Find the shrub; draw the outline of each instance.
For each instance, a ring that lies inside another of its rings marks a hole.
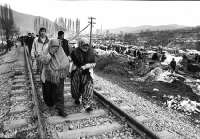
[[[122,64],[111,64],[107,66],[104,68],[104,73],[115,74],[116,75],[127,76],[128,75],[128,71],[126,67],[127,66],[125,66]]]
[[[120,75],[125,76],[123,75],[128,75],[128,68],[129,66],[127,61],[127,59],[125,63],[124,58],[122,58],[116,55],[104,55],[102,56],[98,56],[96,61],[96,65],[95,69],[98,70],[105,72],[103,73],[113,74]]]
[[[99,70],[105,70],[103,69],[109,65],[114,64],[112,63],[117,63],[116,59],[113,58],[115,57],[109,56],[99,56],[96,61],[96,67],[95,68]]]

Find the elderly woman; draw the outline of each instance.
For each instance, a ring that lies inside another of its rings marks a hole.
[[[64,79],[68,76],[69,70],[69,60],[60,44],[60,41],[57,39],[52,39],[50,41],[48,50],[40,57],[41,62],[44,64],[42,71],[42,80],[43,84],[42,88],[43,92],[43,97],[46,104],[51,110],[54,105],[59,115],[65,118],[66,114],[64,111]]]
[[[92,111],[93,110],[91,104],[92,104],[93,90],[93,69],[95,66],[95,57],[93,49],[89,46],[89,41],[86,39],[81,39],[79,42],[78,47],[72,51],[71,58],[74,66],[73,66],[71,74],[71,90],[72,96],[75,100],[76,105],[77,104],[80,104],[80,98],[82,95],[82,102],[84,110],[85,110],[88,112]]]

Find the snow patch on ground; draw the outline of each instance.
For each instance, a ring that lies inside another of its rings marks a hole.
[[[152,72],[149,72],[146,76],[137,78],[136,80],[139,81],[151,80],[152,81],[161,81],[171,83],[176,77],[176,75],[179,76],[181,75],[173,74],[172,76],[172,73],[168,71],[166,71],[160,68],[161,67],[157,67],[154,69],[150,71]]]
[[[174,58],[178,66],[179,65],[180,65],[181,60],[182,62],[182,57],[177,57],[168,53],[165,54],[166,58],[165,61],[160,64],[165,65],[169,65],[173,58]]]
[[[106,51],[99,49],[95,49],[95,51],[98,55],[102,56],[100,55],[110,55],[112,53],[117,54],[117,52],[115,51],[110,50]]]

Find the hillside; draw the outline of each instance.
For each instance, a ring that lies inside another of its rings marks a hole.
[[[34,30],[34,20],[35,16],[21,13],[18,12],[13,10],[13,14],[15,23],[17,26],[18,27],[20,28],[20,31],[24,33],[29,32],[33,32]]]
[[[169,24],[171,25],[164,25],[156,26],[146,25],[134,27],[122,27],[113,29],[109,29],[110,32],[115,33],[120,33],[118,32],[122,31],[126,33],[138,33],[142,31],[147,31],[145,30],[154,31],[169,30],[174,30],[184,28],[186,28],[186,26],[179,25],[173,24]]]
[[[123,27],[111,29],[107,29],[112,33],[120,33],[120,31],[122,31],[126,33],[138,33],[142,31],[147,31],[145,30],[153,31],[170,30],[175,30],[177,29],[188,28],[185,26],[173,24],[168,24],[170,25],[163,25],[157,26],[145,25],[134,27]],[[13,12],[15,23],[20,29],[21,32],[24,33],[30,32],[34,32],[34,20],[36,16],[22,13],[18,12],[13,10]],[[47,19],[49,22],[54,23],[46,18],[42,17],[40,18]]]
[[[20,28],[20,32],[25,33],[30,32],[34,32],[34,19],[38,16],[35,16],[31,15],[18,12],[13,10],[14,21],[15,21],[16,26]],[[46,18],[42,17],[40,18],[45,19],[49,20],[47,21],[52,23],[53,23],[53,22]]]

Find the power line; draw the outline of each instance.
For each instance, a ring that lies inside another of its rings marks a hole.
[[[88,24],[88,25],[75,35],[71,40],[75,39],[76,37],[88,27],[89,27],[90,24]]]

